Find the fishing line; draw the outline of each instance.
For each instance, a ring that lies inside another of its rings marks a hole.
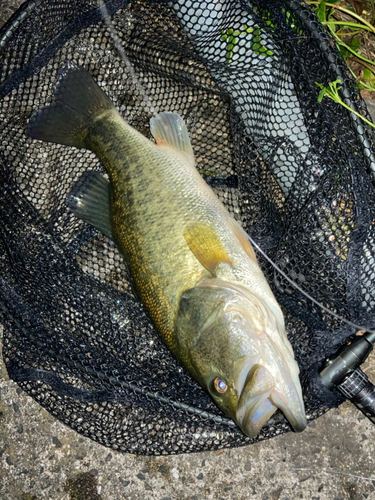
[[[333,474],[346,476],[373,482],[375,481],[375,478],[370,478],[353,474],[340,471],[333,469],[322,468],[322,469],[299,468],[298,468],[286,468],[288,469],[283,469],[281,470],[294,471],[309,471],[318,473],[322,472],[328,474]]]
[[[305,291],[295,282],[290,278],[287,275],[260,247],[248,233],[247,235],[248,239],[252,244],[281,275],[295,288],[302,294],[315,304],[326,312],[338,319],[344,322],[354,328],[358,331],[366,331],[375,335],[375,331],[359,325],[355,323],[350,321],[329,309],[312,297],[309,293]]]
[[[99,6],[104,20],[108,28],[117,50],[119,54],[126,66],[132,78],[133,82],[140,92],[143,99],[146,105],[154,115],[158,114],[156,110],[142,85],[139,80],[129,59],[125,52],[120,38],[108,12],[103,0],[98,0]],[[345,318],[334,312],[316,300],[308,293],[302,289],[299,285],[286,275],[280,268],[259,246],[249,235],[247,235],[249,240],[252,244],[266,259],[287,281],[303,295],[320,308],[329,314],[345,323],[358,331],[364,330],[375,335],[375,331],[359,325]]]
[[[146,106],[151,112],[154,115],[158,114],[154,106],[148,95],[137,76],[131,63],[123,47],[122,42],[113,23],[106,6],[103,0],[98,0],[99,5],[104,21],[108,28],[116,48],[120,56],[128,70],[131,77],[135,86],[139,91],[144,102]]]

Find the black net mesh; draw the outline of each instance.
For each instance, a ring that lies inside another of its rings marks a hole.
[[[129,123],[150,138],[149,121],[151,115],[119,54],[96,3],[88,0],[28,1],[0,32],[1,191],[0,196],[0,308],[4,332],[4,357],[10,377],[52,414],[82,434],[123,452],[154,454],[187,452],[242,445],[256,440],[245,437],[177,363],[156,334],[137,299],[133,296],[125,265],[113,243],[73,215],[64,204],[68,191],[87,168],[105,172],[92,152],[30,140],[24,131],[31,114],[52,101],[54,83],[60,70],[70,62],[88,69]],[[126,2],[118,0],[106,3],[122,43],[156,110],[178,112],[187,123],[199,171],[236,219],[287,274],[322,304],[354,322],[371,324],[375,303],[374,165],[369,133],[356,117],[328,98],[319,103],[317,82],[326,85],[340,77],[344,99],[364,115],[365,109],[346,67],[309,8],[291,0],[225,1]],[[289,335],[300,369],[308,419],[313,419],[340,403],[340,397],[324,391],[316,381],[317,366],[354,332],[299,294],[273,267],[260,257],[261,265],[283,309]],[[291,429],[281,414],[275,416],[256,439],[268,438]]]

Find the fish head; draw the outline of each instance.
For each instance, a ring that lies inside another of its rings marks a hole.
[[[184,292],[181,298],[175,324],[176,328],[176,344],[175,353],[223,411],[236,422],[246,436],[255,437],[263,426],[278,408],[283,412],[295,431],[302,431],[307,424],[299,378],[299,368],[294,358],[292,348],[287,338],[282,317],[274,310],[274,304],[269,307],[262,298],[250,292],[246,288],[216,279],[208,279],[197,286]]]

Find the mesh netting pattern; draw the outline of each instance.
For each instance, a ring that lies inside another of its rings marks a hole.
[[[96,3],[86,0],[28,1],[0,32],[0,114],[1,118],[0,175],[2,186],[0,197],[0,309],[4,332],[4,356],[9,375],[49,412],[79,432],[121,452],[161,454],[215,449],[246,444],[288,431],[290,427],[281,415],[276,415],[254,440],[244,436],[175,360],[158,337],[131,289],[125,263],[112,242],[77,218],[67,209],[65,199],[73,184],[87,168],[104,173],[103,166],[92,152],[30,140],[24,132],[29,118],[37,110],[52,102],[55,79],[68,62],[85,67],[109,96],[125,120],[150,139],[149,120],[152,115],[120,57]],[[225,1],[128,2],[119,0],[106,3],[122,43],[156,111],[177,111],[187,123],[198,169],[236,219],[283,270],[318,301],[353,322],[371,324],[375,305],[374,163],[369,133],[355,116],[326,98],[319,104],[317,82],[324,84],[341,78],[344,99],[365,115],[366,111],[348,71],[321,26],[308,8],[293,0]],[[316,381],[317,365],[354,332],[303,297],[260,256],[260,263],[285,314],[287,329],[300,369],[308,419],[314,419],[342,400],[323,390]]]

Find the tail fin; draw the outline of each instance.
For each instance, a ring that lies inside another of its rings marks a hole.
[[[56,99],[53,104],[38,111],[31,117],[27,129],[27,134],[32,138],[81,148],[85,147],[85,138],[90,125],[94,118],[106,111],[115,109],[111,101],[96,83],[90,74],[83,68],[74,67],[63,70],[57,83],[55,94]]]

